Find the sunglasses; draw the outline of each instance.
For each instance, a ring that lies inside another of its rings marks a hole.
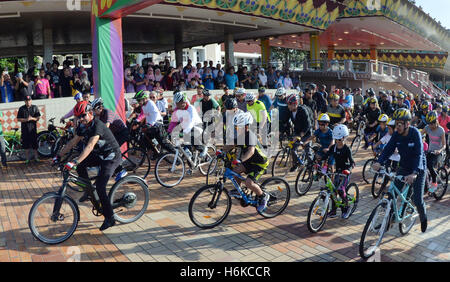
[[[151,96],[148,98],[152,99],[156,99],[156,97],[155,96]]]
[[[324,123],[319,123],[319,126],[326,126],[326,124]]]

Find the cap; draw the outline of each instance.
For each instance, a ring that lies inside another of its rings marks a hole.
[[[197,89],[204,89],[204,86],[200,84],[200,85],[197,86]]]
[[[32,100],[32,97],[30,95],[27,95],[24,97],[24,101],[28,100]]]

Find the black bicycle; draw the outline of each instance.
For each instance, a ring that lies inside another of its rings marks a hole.
[[[57,192],[52,192],[46,193],[34,203],[29,213],[28,222],[31,232],[35,238],[44,243],[49,244],[58,244],[63,242],[70,238],[75,231],[80,220],[80,213],[79,208],[75,200],[66,193],[67,188],[74,184],[82,189],[79,191],[86,191],[93,206],[92,211],[95,216],[100,216],[103,214],[100,200],[95,188],[95,184],[92,185],[90,180],[97,178],[95,177],[89,180],[84,179],[76,175],[65,169],[62,162],[58,168],[62,172],[63,180],[62,185]],[[137,176],[131,175],[125,177],[114,183],[110,190],[108,195],[114,212],[114,216],[117,221],[121,223],[130,223],[139,219],[145,212],[147,208],[149,200],[149,191],[145,180]]]

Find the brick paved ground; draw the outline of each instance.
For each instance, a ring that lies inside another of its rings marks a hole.
[[[358,245],[364,225],[377,200],[372,199],[369,185],[362,185],[361,174],[363,162],[370,157],[369,152],[361,152],[357,154],[358,167],[354,170],[353,181],[358,183],[360,191],[360,202],[356,211],[347,221],[339,218],[328,219],[322,231],[317,234],[311,234],[306,227],[306,218],[309,207],[318,190],[316,183],[305,197],[299,198],[291,186],[292,196],[288,207],[282,215],[272,219],[264,219],[256,213],[254,207],[242,208],[235,199],[230,215],[220,226],[210,230],[202,230],[194,226],[189,219],[187,210],[189,201],[194,192],[204,183],[204,178],[197,175],[187,176],[178,187],[170,189],[159,187],[151,173],[148,179],[151,199],[148,211],[139,221],[126,225],[119,225],[102,233],[98,230],[103,218],[92,215],[90,204],[80,204],[81,220],[77,230],[72,238],[58,246],[49,246],[36,241],[32,236],[28,227],[28,213],[33,202],[46,192],[56,191],[62,180],[49,169],[48,161],[26,166],[22,163],[11,163],[8,169],[0,170],[0,261],[65,261],[74,257],[76,250],[72,247],[79,247],[81,261],[282,261],[360,261],[358,253]],[[400,236],[397,225],[387,233],[381,247],[381,261],[450,261],[450,192],[439,203],[427,196],[426,201],[428,210],[429,224],[428,230],[424,235],[420,231],[420,224],[416,224],[407,236]],[[69,192],[76,199],[80,198],[80,194]]]

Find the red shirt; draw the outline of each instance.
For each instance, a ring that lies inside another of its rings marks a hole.
[[[447,123],[449,123],[450,121],[450,116],[447,115],[447,119],[446,117],[445,120],[441,113],[441,115],[438,117],[438,121],[440,125],[444,128],[445,133],[448,133],[449,129],[447,127]]]

